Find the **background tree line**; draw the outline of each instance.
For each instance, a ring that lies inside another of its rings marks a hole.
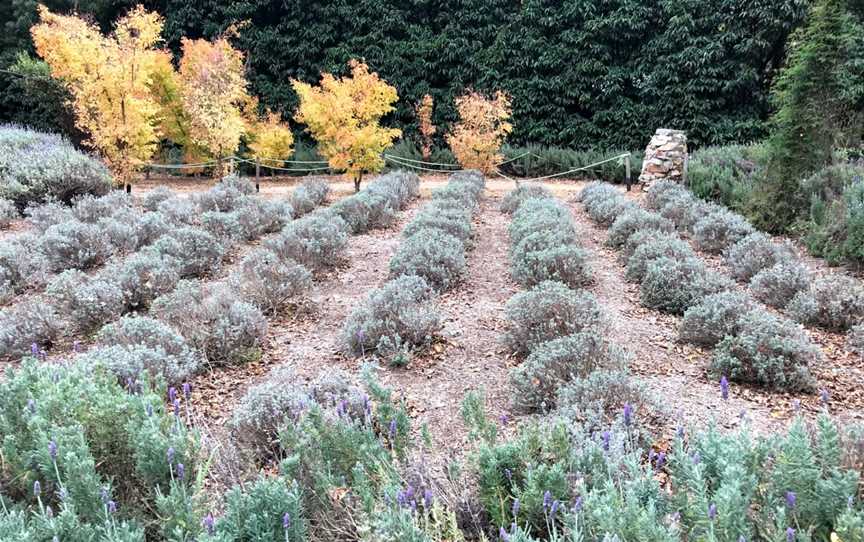
[[[247,53],[247,73],[253,93],[261,97],[261,104],[288,115],[297,108],[297,96],[289,80],[317,82],[321,71],[344,75],[349,58],[360,58],[398,89],[400,99],[389,120],[411,137],[417,137],[416,105],[426,93],[435,98],[434,124],[447,126],[457,118],[453,99],[470,87],[482,91],[504,90],[512,97],[514,130],[509,139],[514,144],[532,143],[581,149],[642,148],[653,131],[660,126],[686,129],[694,146],[763,139],[770,107],[769,92],[776,69],[783,63],[788,34],[802,23],[807,11],[806,0],[575,0],[565,1],[535,0],[326,0],[312,3],[295,0],[149,0],[143,6],[166,15],[167,46],[179,53],[181,38],[214,38],[232,24],[241,24],[234,46]],[[20,55],[33,53],[29,29],[36,20],[36,0],[10,0],[0,5],[0,60],[2,67],[26,76],[21,77],[4,72],[0,78],[0,120],[20,122],[65,133],[75,139],[74,128],[62,105],[63,93],[47,76],[47,68]],[[47,0],[43,3],[53,11],[86,13],[108,31],[115,19],[136,4],[136,0]]]

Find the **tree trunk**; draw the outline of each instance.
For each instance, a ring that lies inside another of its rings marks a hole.
[[[125,189],[127,194],[131,194],[132,189],[132,185],[130,183],[126,183],[125,185]]]
[[[357,176],[356,175],[354,181],[355,193],[356,193],[360,191],[361,182],[363,173],[359,172]]]

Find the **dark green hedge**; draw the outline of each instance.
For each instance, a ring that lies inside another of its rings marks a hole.
[[[244,23],[236,45],[248,52],[252,86],[266,104],[289,113],[297,105],[289,78],[316,81],[321,70],[344,72],[347,59],[360,56],[398,88],[401,101],[392,121],[414,134],[413,104],[426,92],[436,98],[435,122],[445,125],[454,119],[453,97],[469,86],[482,90],[504,89],[513,96],[515,130],[510,142],[517,145],[528,143],[576,148],[642,148],[657,126],[686,129],[694,145],[753,140],[764,136],[769,81],[782,58],[787,35],[803,19],[806,0],[444,0],[159,0],[145,3],[166,14],[168,45],[177,48],[181,36],[212,36],[233,23]],[[130,2],[81,1],[78,10],[92,9],[100,22]],[[36,2],[12,0],[21,9]]]

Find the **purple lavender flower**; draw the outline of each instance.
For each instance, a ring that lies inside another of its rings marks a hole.
[[[505,414],[502,414],[499,419],[502,426],[506,426],[507,425],[509,421],[509,417]]]
[[[54,515],[52,507],[49,505],[50,506],[46,506],[45,513],[48,519],[52,519]]]
[[[720,378],[721,399],[728,400],[729,394],[729,383],[725,375]]]
[[[511,469],[507,468],[505,468],[504,472],[505,476],[509,482],[512,482],[512,473]]]
[[[662,469],[662,468],[665,464],[666,455],[665,452],[661,452],[657,454],[656,459],[656,467],[658,470]]]
[[[211,513],[209,513],[203,518],[202,523],[208,535],[213,535],[214,531],[214,519]]]
[[[183,394],[186,400],[190,400],[191,398],[191,385],[187,382],[182,385]]]
[[[176,467],[177,475],[178,479],[183,480],[185,477],[185,467],[183,463],[178,463]]]
[[[38,480],[34,482],[33,487],[33,493],[35,497],[39,497],[41,493],[41,485],[39,481]]]
[[[146,415],[149,417],[152,417],[153,413],[153,406],[149,404],[147,404],[145,408]]]
[[[792,491],[787,491],[785,497],[786,505],[790,510],[795,508],[797,499],[796,493]]]
[[[798,413],[800,412],[801,402],[799,399],[794,399],[792,402],[793,412]]]
[[[290,515],[287,511],[283,516],[282,521],[282,525],[284,530],[288,530],[290,528],[291,524],[291,519]]]
[[[35,357],[39,355],[39,349],[38,345],[34,342],[35,343],[31,343],[31,355]]]
[[[167,460],[169,465],[173,464],[173,462],[175,455],[175,450],[172,446],[167,449],[166,454]]]
[[[788,527],[786,531],[786,536],[787,542],[794,542],[796,532],[794,528],[790,527]]]
[[[694,465],[695,465],[699,464],[701,460],[701,456],[698,451],[697,451],[692,454],[691,458]]]
[[[520,501],[517,497],[513,502],[512,507],[512,514],[514,518],[518,516],[519,511],[520,507]]]
[[[100,499],[106,506],[109,500],[109,494],[107,488],[104,487],[100,489]]]
[[[49,455],[52,461],[52,462],[56,462],[58,451],[57,442],[52,438],[48,444],[48,449]]]
[[[107,504],[109,514],[115,514],[117,511],[117,506],[115,501],[111,500]]]
[[[76,340],[74,341],[73,342],[73,352],[77,353],[80,352],[80,341]]]
[[[742,535],[740,536],[739,537],[738,542],[747,542],[746,538]]]
[[[550,509],[550,516],[554,517],[558,510],[560,506],[560,502],[557,499],[553,501],[553,502]]]
[[[168,392],[169,402],[173,403],[175,400],[177,396],[177,392],[176,388],[172,386],[173,387],[169,387]]]
[[[58,493],[59,500],[65,502],[68,496],[68,493],[64,487],[61,487]]]
[[[603,450],[608,452],[610,448],[611,434],[611,432],[607,430],[602,433],[602,444]]]
[[[507,532],[504,528],[505,527],[501,526],[499,532],[499,539],[504,542],[508,542],[509,540],[509,536]]]
[[[708,515],[709,519],[713,521],[716,517],[717,513],[717,509],[715,503],[710,503],[708,511]]]
[[[573,508],[573,511],[577,513],[582,511],[583,503],[583,498],[581,495],[576,498]]]
[[[389,425],[389,437],[391,441],[395,438],[397,430],[397,423],[395,419],[392,419]]]
[[[27,403],[27,407],[28,411],[32,414],[36,414],[36,405],[35,400],[32,399],[28,399]]]
[[[648,460],[649,464],[653,465],[656,454],[653,449],[649,449],[648,458]]]
[[[677,438],[682,439],[685,437],[685,429],[683,425],[678,425],[676,432],[676,434]]]
[[[820,399],[823,405],[823,406],[827,406],[829,402],[830,398],[830,395],[828,390],[824,388],[820,391]]]
[[[550,506],[552,501],[552,496],[550,491],[546,490],[544,493],[543,498],[543,508],[547,510]]]
[[[626,403],[623,410],[623,419],[625,426],[630,426],[632,421],[633,409],[632,404]]]
[[[179,399],[175,398],[173,401],[174,414],[178,417],[180,416],[180,403]]]

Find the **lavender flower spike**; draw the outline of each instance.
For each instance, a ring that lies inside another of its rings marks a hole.
[[[173,387],[169,387],[168,392],[169,401],[172,403],[174,402],[177,396],[177,392],[176,388],[172,386]]]
[[[183,463],[178,463],[176,468],[177,472],[177,477],[182,481],[185,477],[185,467]]]
[[[721,398],[724,400],[728,400],[729,394],[729,383],[725,375],[720,378]]]
[[[579,513],[577,512],[581,512],[583,505],[583,498],[581,495],[576,498],[573,508],[573,511]]]
[[[284,530],[288,530],[290,528],[291,524],[291,519],[290,515],[287,511],[283,516],[282,521],[282,525]]]
[[[188,401],[191,397],[191,385],[187,382],[183,384],[182,388],[184,396]]]
[[[169,447],[166,452],[166,455],[169,465],[174,463],[173,462],[175,454],[175,450],[173,447]]]
[[[625,425],[630,426],[632,421],[633,409],[632,405],[629,403],[625,403],[623,411],[623,420]]]
[[[52,461],[52,462],[56,462],[58,450],[57,444],[55,440],[51,439],[48,444],[48,449],[49,455]]]
[[[395,419],[394,419],[390,421],[389,430],[389,437],[392,441],[395,438],[397,430],[397,423]]]
[[[512,507],[512,514],[514,518],[518,515],[520,507],[520,501],[517,497],[513,502]]]
[[[38,498],[40,496],[41,492],[41,485],[39,481],[38,480],[34,482],[33,487],[33,492],[34,496]]]
[[[203,518],[202,523],[208,535],[214,535],[214,519],[211,513],[209,513]]]
[[[117,506],[115,501],[112,500],[107,503],[108,511],[112,515],[116,513],[117,511]]]
[[[552,500],[552,496],[550,491],[546,490],[544,493],[543,500],[543,505],[544,509],[548,509],[550,507]]]
[[[796,533],[795,529],[791,527],[788,527],[786,531],[786,536],[787,542],[794,542]]]
[[[797,497],[795,492],[791,491],[787,491],[785,497],[787,508],[794,509],[796,505]]]
[[[716,518],[717,514],[717,509],[716,505],[712,503],[709,507],[708,511],[708,515],[709,519],[713,521]]]
[[[507,532],[504,528],[505,527],[501,526],[499,532],[499,539],[504,542],[508,542],[509,540],[509,536]]]

